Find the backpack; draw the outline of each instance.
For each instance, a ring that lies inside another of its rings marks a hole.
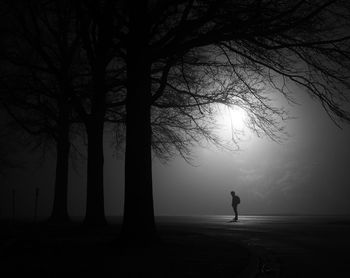
[[[236,200],[235,200],[237,204],[241,204],[239,203],[241,202],[239,197],[237,196],[235,196]]]

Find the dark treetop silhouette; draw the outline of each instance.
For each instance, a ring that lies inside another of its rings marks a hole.
[[[292,101],[292,92],[288,90],[288,85],[293,82],[305,88],[310,95],[319,101],[329,115],[338,125],[340,120],[349,121],[349,114],[343,107],[349,87],[349,3],[343,0],[289,1],[282,0],[181,1],[56,1],[36,1],[36,3],[67,3],[66,12],[72,13],[76,23],[70,26],[73,34],[77,34],[76,68],[80,69],[80,75],[73,84],[78,87],[69,98],[73,112],[84,123],[88,139],[88,188],[87,217],[93,223],[103,223],[103,133],[105,121],[124,122],[126,131],[125,138],[125,197],[122,235],[127,239],[145,242],[156,238],[152,188],[152,150],[168,159],[176,150],[188,159],[191,144],[202,136],[218,144],[217,138],[210,133],[210,117],[213,111],[211,105],[217,103],[239,106],[247,112],[249,119],[249,126],[259,135],[265,134],[274,140],[279,140],[283,133],[281,123],[287,116],[282,108],[273,106],[265,91],[272,88]],[[48,49],[47,41],[39,42],[40,49]],[[37,28],[36,23],[29,28]],[[140,226],[144,231],[139,233]]]

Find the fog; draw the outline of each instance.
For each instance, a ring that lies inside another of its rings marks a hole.
[[[175,157],[165,164],[154,158],[153,167],[154,198],[156,215],[187,215],[232,214],[230,190],[234,190],[240,197],[239,213],[244,214],[350,214],[350,204],[348,199],[350,195],[349,168],[350,146],[350,126],[344,126],[342,130],[336,126],[318,104],[314,102],[299,91],[296,100],[303,104],[290,106],[283,102],[279,103],[285,105],[292,115],[298,118],[286,121],[286,129],[290,134],[289,138],[280,144],[265,138],[259,138],[245,128],[245,136],[239,145],[240,150],[231,151],[208,146],[197,147],[193,149],[192,166],[180,157]],[[39,188],[39,218],[44,219],[50,215],[53,199],[54,161],[50,155],[40,163],[36,163],[41,154],[28,153],[22,156],[27,158],[24,167],[11,171],[1,182],[1,216],[8,217],[12,215],[12,194],[15,189],[15,217],[33,217],[35,188]],[[123,157],[114,152],[110,138],[105,138],[105,210],[107,215],[121,215],[123,210]],[[69,212],[71,216],[83,217],[85,210],[85,164],[78,161],[74,163],[70,174],[69,197]],[[218,128],[225,140],[230,140],[230,131]]]
[[[350,137],[350,128],[347,126],[342,130],[337,127],[320,107],[306,96],[299,94],[297,100],[304,105],[295,105],[289,108],[291,115],[298,115],[297,119],[290,120],[285,127],[291,136],[284,143],[279,144],[265,138],[258,138],[252,134],[248,134],[248,139],[241,143],[241,151],[234,152],[200,149],[196,150],[198,167],[191,167],[177,159],[167,166],[155,165],[155,191],[158,214],[232,214],[230,204],[230,190],[234,190],[241,197],[240,212],[244,214],[348,214],[350,210],[350,203],[348,199],[350,191],[350,184],[348,175],[350,151],[349,141]]]

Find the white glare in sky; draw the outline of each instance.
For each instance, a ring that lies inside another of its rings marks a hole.
[[[218,109],[216,119],[218,133],[222,139],[233,139],[235,141],[244,134],[245,134],[247,130],[246,123],[248,119],[247,113],[241,108],[237,106],[230,107],[222,105]]]

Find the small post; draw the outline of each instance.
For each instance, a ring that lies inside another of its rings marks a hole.
[[[16,190],[14,189],[12,189],[12,222],[15,223],[15,216],[16,218],[15,211],[16,207],[15,206],[15,198]]]
[[[36,188],[35,191],[35,201],[34,216],[34,223],[38,222],[37,221],[38,211],[38,204],[39,192],[39,188]]]

